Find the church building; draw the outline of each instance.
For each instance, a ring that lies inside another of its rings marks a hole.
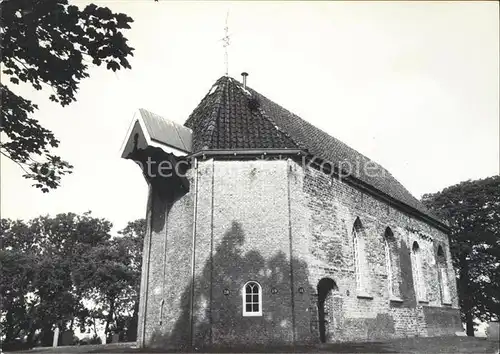
[[[140,298],[138,342],[141,347],[185,348],[240,347],[251,345],[292,345],[348,341],[373,341],[403,337],[452,335],[462,330],[455,277],[450,254],[449,227],[436,217],[383,167],[247,86],[245,72],[241,82],[228,76],[220,77],[182,126],[143,109],[137,112],[122,150],[122,157],[137,162],[149,186]]]

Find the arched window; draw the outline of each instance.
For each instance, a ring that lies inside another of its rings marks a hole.
[[[412,265],[414,278],[416,297],[417,295],[417,301],[426,301],[426,296],[425,283],[423,277],[423,273],[421,261],[421,253],[420,248],[418,242],[414,241],[412,248]]]
[[[360,276],[360,272],[359,251],[359,245],[358,247],[359,240],[358,231],[356,226],[356,222],[355,222],[352,233],[353,243],[354,266],[356,281],[356,285],[358,290],[360,289],[361,281]],[[360,219],[356,219],[357,222]]]
[[[395,274],[395,270],[393,266],[395,263],[394,257],[395,241],[394,235],[390,227],[387,227],[384,234],[384,244],[386,263],[386,268],[388,287],[389,297],[392,298],[396,296],[397,291],[397,285]]]
[[[368,273],[365,255],[365,240],[364,229],[360,220],[359,217],[355,220],[352,232],[355,274],[356,280],[356,284],[358,295],[363,296],[368,296],[369,291],[368,280]]]
[[[262,290],[260,284],[254,281],[248,281],[243,287],[242,292],[243,312],[243,316],[262,316]]]
[[[446,258],[443,249],[441,245],[439,245],[437,251],[437,260],[438,274],[441,291],[441,298],[443,304],[451,304],[451,298],[450,294],[447,267]]]

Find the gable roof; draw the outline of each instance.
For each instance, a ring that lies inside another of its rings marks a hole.
[[[358,167],[350,170],[350,175],[380,192],[410,207],[442,224],[442,221],[435,216],[384,168],[339,140],[333,137],[248,87],[244,88],[241,83],[231,77],[221,77],[185,122],[185,126],[191,128],[193,132],[193,144],[192,153],[204,150],[222,149],[226,150],[237,149],[300,149],[311,155],[339,166],[343,163]],[[375,169],[379,173],[373,174],[367,173],[367,165],[371,171]]]

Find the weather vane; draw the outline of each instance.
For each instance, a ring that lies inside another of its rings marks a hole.
[[[229,10],[228,10],[226,15],[226,19],[224,31],[225,35],[222,40],[223,42],[223,46],[225,50],[225,75],[228,76],[228,68],[229,64],[228,59],[228,47],[230,44],[230,40],[228,24]]]

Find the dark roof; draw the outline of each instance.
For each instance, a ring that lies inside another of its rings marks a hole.
[[[241,83],[231,77],[223,77],[219,79],[186,121],[185,126],[191,128],[193,132],[193,147],[192,152],[215,149],[301,149],[314,156],[340,166],[344,162],[356,168],[351,169],[350,175],[388,196],[424,214],[441,223],[433,214],[384,168],[330,135],[319,129],[260,94],[249,88],[244,88]],[[368,171],[376,170],[380,173],[371,174],[364,168],[369,163],[371,167]]]

